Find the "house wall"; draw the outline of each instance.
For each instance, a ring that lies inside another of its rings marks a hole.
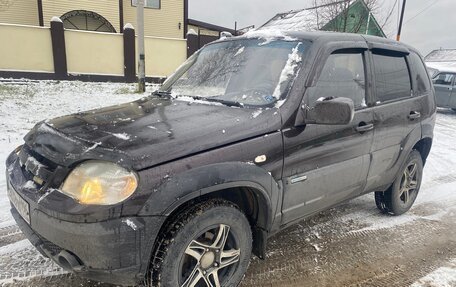
[[[23,0],[17,1],[12,1],[11,6],[3,6],[0,3],[0,23],[4,23],[24,25],[28,25],[39,26],[38,5],[36,0]]]
[[[184,0],[161,0],[161,5],[160,9],[145,8],[145,36],[177,38],[184,38]],[[119,0],[42,0],[44,25],[49,27],[51,18],[54,16],[60,17],[66,13],[75,10],[85,10],[95,12],[102,16],[111,23],[117,32],[121,32],[119,12]],[[36,0],[13,0],[11,7],[4,11],[0,5],[0,23],[6,23],[39,26],[38,5]],[[124,17],[124,24],[130,23],[135,27],[137,26],[136,11],[136,7],[131,5],[132,0],[122,0]]]
[[[2,39],[2,43],[0,45],[0,70],[28,71],[39,72],[54,72],[52,47],[50,30],[47,28],[28,26],[22,26],[6,24],[0,24],[0,39]]]
[[[184,0],[161,0],[161,8],[157,9],[145,8],[144,13],[144,21],[145,25],[144,28],[146,36],[164,37],[173,38],[184,38]],[[124,23],[130,23],[135,27],[137,27],[136,11],[136,7],[131,5],[131,0],[123,0],[124,19]],[[179,22],[180,24],[180,30],[179,27]]]
[[[112,24],[116,30],[116,32],[120,32],[119,3],[117,0],[76,0],[42,0],[43,4],[43,13],[44,25],[49,26],[51,18],[54,16],[60,17],[64,14],[71,11],[76,10],[86,10],[94,12],[102,16]],[[33,0],[22,0],[25,1],[31,1]],[[35,0],[32,2],[36,2]]]

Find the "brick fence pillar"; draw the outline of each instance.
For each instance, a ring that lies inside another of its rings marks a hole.
[[[56,79],[67,79],[68,75],[67,66],[65,39],[63,23],[59,17],[53,17],[50,24],[52,45],[53,53],[54,67],[54,71]]]
[[[136,58],[136,48],[135,29],[131,24],[127,23],[124,27],[123,32],[124,56],[124,76],[126,82],[136,82],[136,64],[135,66]]]

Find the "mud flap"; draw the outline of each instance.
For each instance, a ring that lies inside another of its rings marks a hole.
[[[258,257],[263,260],[266,258],[266,254],[267,236],[267,232],[264,230],[260,228],[255,226],[252,231],[253,233],[253,245],[252,252]]]

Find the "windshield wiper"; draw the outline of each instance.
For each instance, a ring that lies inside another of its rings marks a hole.
[[[198,96],[180,95],[176,95],[176,98],[183,97],[189,97],[195,100],[210,102],[214,102],[223,104],[224,105],[232,107],[232,106],[237,107],[244,107],[244,104],[239,102],[233,101],[224,100],[220,99],[217,99],[213,97],[204,97]],[[161,92],[164,93],[168,93],[168,96],[171,97],[171,93],[167,92]]]
[[[214,97],[209,97],[193,96],[189,96],[195,100],[198,100],[210,102],[215,102],[220,103],[227,106],[244,107],[244,104],[239,102],[234,101],[230,101],[221,99],[218,99]]]
[[[209,98],[204,98],[202,99],[211,102],[217,102],[227,106],[242,107],[240,108],[244,107],[244,104],[236,101],[231,101],[219,99]]]

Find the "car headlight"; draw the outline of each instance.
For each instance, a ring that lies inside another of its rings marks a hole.
[[[80,164],[68,175],[60,189],[61,192],[77,200],[82,204],[93,205],[110,205],[122,202],[132,195],[136,189],[138,184],[138,179],[136,174],[121,167],[113,163],[104,161],[90,160]]]

